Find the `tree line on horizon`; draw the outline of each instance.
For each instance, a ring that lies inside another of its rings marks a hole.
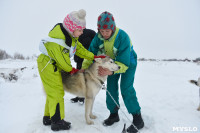
[[[175,59],[177,58],[169,59],[149,59],[143,58],[139,58],[138,61],[173,61],[186,62],[192,62],[196,63],[200,62],[200,57],[199,57],[195,59],[187,59],[189,58],[181,59]]]
[[[32,57],[28,56],[26,57],[22,54],[16,52],[16,54],[15,52],[13,56],[12,56],[8,54],[5,50],[1,50],[0,48],[0,60],[10,59],[14,59],[27,60],[37,58],[37,56],[36,55],[30,56]]]

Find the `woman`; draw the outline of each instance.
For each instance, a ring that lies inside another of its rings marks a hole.
[[[71,64],[70,57],[73,57],[75,53],[79,57],[87,59],[91,61],[95,58],[99,58],[92,53],[86,50],[78,40],[78,38],[83,32],[84,27],[85,29],[86,23],[85,18],[86,14],[85,10],[81,9],[82,10],[72,12],[67,15],[64,20],[63,23],[59,23],[55,25],[53,29],[48,34],[48,38],[42,40],[40,44],[40,49],[41,53],[37,60],[39,73],[46,93],[47,95],[44,115],[43,120],[43,125],[51,125],[51,129],[55,131],[60,130],[67,130],[71,128],[71,123],[64,120],[65,115],[64,114],[64,92],[62,83],[61,72],[62,70],[68,72],[71,74],[77,73],[78,69],[73,68]]]
[[[132,124],[127,130],[128,132],[133,133],[137,132],[137,129],[140,129],[144,127],[144,123],[142,118],[139,104],[136,96],[136,92],[133,86],[135,74],[137,63],[137,56],[134,50],[130,39],[126,32],[116,27],[114,19],[112,14],[108,12],[103,12],[98,18],[98,24],[97,22],[98,30],[98,34],[94,38],[88,50],[97,55],[104,54],[109,56],[114,59],[116,64],[120,65],[120,70],[113,73],[107,69],[99,68],[99,75],[109,75],[107,81],[107,89],[111,94],[115,101],[119,104],[118,81],[121,75],[121,85],[120,83],[121,94],[128,112],[133,115],[133,123],[137,128],[136,130]],[[118,108],[108,93],[107,93],[106,97],[106,101],[107,107],[110,112],[110,116],[102,123],[106,126],[110,126],[119,120],[118,112]],[[92,62],[85,59],[83,63],[83,69],[86,69]]]

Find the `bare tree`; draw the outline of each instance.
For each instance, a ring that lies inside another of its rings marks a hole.
[[[24,60],[25,58],[22,54],[18,53],[15,53],[14,55],[14,59],[19,59]]]
[[[7,51],[1,50],[0,51],[0,60],[11,58],[11,56],[10,55],[5,52]]]

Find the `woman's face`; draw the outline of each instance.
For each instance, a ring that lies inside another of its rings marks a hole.
[[[83,30],[81,29],[76,29],[73,33],[74,37],[78,37],[83,34]]]
[[[110,29],[101,29],[99,30],[103,38],[107,40],[108,39],[110,38],[112,34],[112,30]]]

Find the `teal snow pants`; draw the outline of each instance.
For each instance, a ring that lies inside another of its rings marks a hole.
[[[137,65],[133,64],[132,63],[125,73],[108,76],[107,83],[107,89],[110,93],[114,99],[117,103],[119,106],[119,96],[118,81],[121,74],[121,79],[120,84],[121,94],[126,107],[129,113],[133,114],[137,114],[140,113],[140,107],[136,96],[136,92],[133,86],[135,74],[136,69]],[[109,109],[111,113],[114,113],[118,111],[117,105],[115,103],[107,92],[106,95],[106,104],[108,109]]]

